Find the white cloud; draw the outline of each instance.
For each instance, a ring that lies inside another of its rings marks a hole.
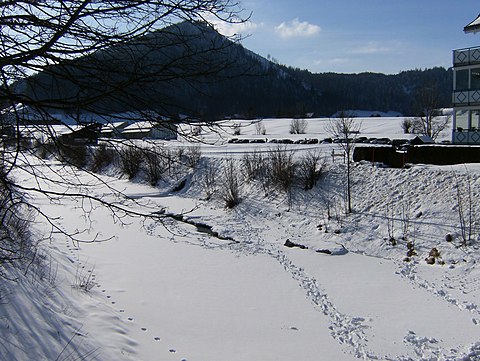
[[[330,65],[345,64],[350,62],[351,60],[347,58],[331,58],[333,59],[324,60],[318,59],[320,60],[315,60],[314,63],[316,65]]]
[[[313,36],[319,33],[322,29],[317,25],[311,24],[305,21],[301,23],[298,18],[288,22],[283,22],[279,25],[275,27],[275,31],[283,38],[304,37],[308,37]]]
[[[221,21],[213,22],[214,26],[217,31],[223,35],[228,36],[240,35],[244,36],[249,35],[258,28],[263,25],[250,21],[236,23],[232,23]]]
[[[394,46],[387,46],[375,41],[370,41],[370,42],[352,49],[350,52],[352,54],[364,55],[371,54],[387,53],[392,51],[400,46],[400,44],[394,44]]]

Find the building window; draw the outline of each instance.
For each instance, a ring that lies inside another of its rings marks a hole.
[[[463,70],[459,70],[455,71],[455,90],[458,91],[465,90],[469,89],[469,72],[468,68]]]
[[[456,129],[457,131],[461,131],[468,130],[469,128],[469,111],[467,110],[456,110],[455,115],[455,123]]]
[[[475,90],[476,90],[480,89],[480,68],[472,68],[471,71],[471,80],[470,89]]]
[[[473,130],[479,130],[480,126],[480,110],[475,110],[471,111],[471,124],[470,129]]]

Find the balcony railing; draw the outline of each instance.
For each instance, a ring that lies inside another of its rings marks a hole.
[[[453,93],[453,97],[452,101],[454,106],[463,106],[476,105],[480,105],[480,90],[467,90],[463,91],[454,91]]]
[[[453,65],[455,66],[459,66],[475,64],[480,64],[480,46],[478,47],[467,48],[455,50],[453,52]]]
[[[476,145],[480,144],[480,131],[478,130],[454,130],[453,133],[453,139],[452,139],[454,144],[476,144]]]

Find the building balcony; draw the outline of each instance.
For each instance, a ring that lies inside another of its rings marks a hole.
[[[462,91],[454,91],[452,100],[453,106],[457,107],[466,106],[480,105],[480,90],[466,90]]]
[[[454,129],[453,132],[453,136],[452,143],[457,144],[474,145],[472,144],[479,145],[480,143],[480,131],[472,129],[473,130],[466,130]]]
[[[480,64],[480,46],[478,47],[467,48],[455,50],[453,52],[453,63],[454,67],[465,66],[476,64]]]

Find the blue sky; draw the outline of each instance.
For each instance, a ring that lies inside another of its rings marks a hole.
[[[480,4],[478,0],[318,0],[242,0],[241,4],[245,10],[253,12],[250,21],[235,30],[247,37],[241,41],[245,47],[265,57],[269,55],[284,64],[316,72],[332,72],[355,73],[368,71],[392,74],[405,70],[438,66],[450,67],[452,60],[452,50],[467,47],[480,45],[480,34],[463,34],[463,26],[475,19],[480,12]]]

